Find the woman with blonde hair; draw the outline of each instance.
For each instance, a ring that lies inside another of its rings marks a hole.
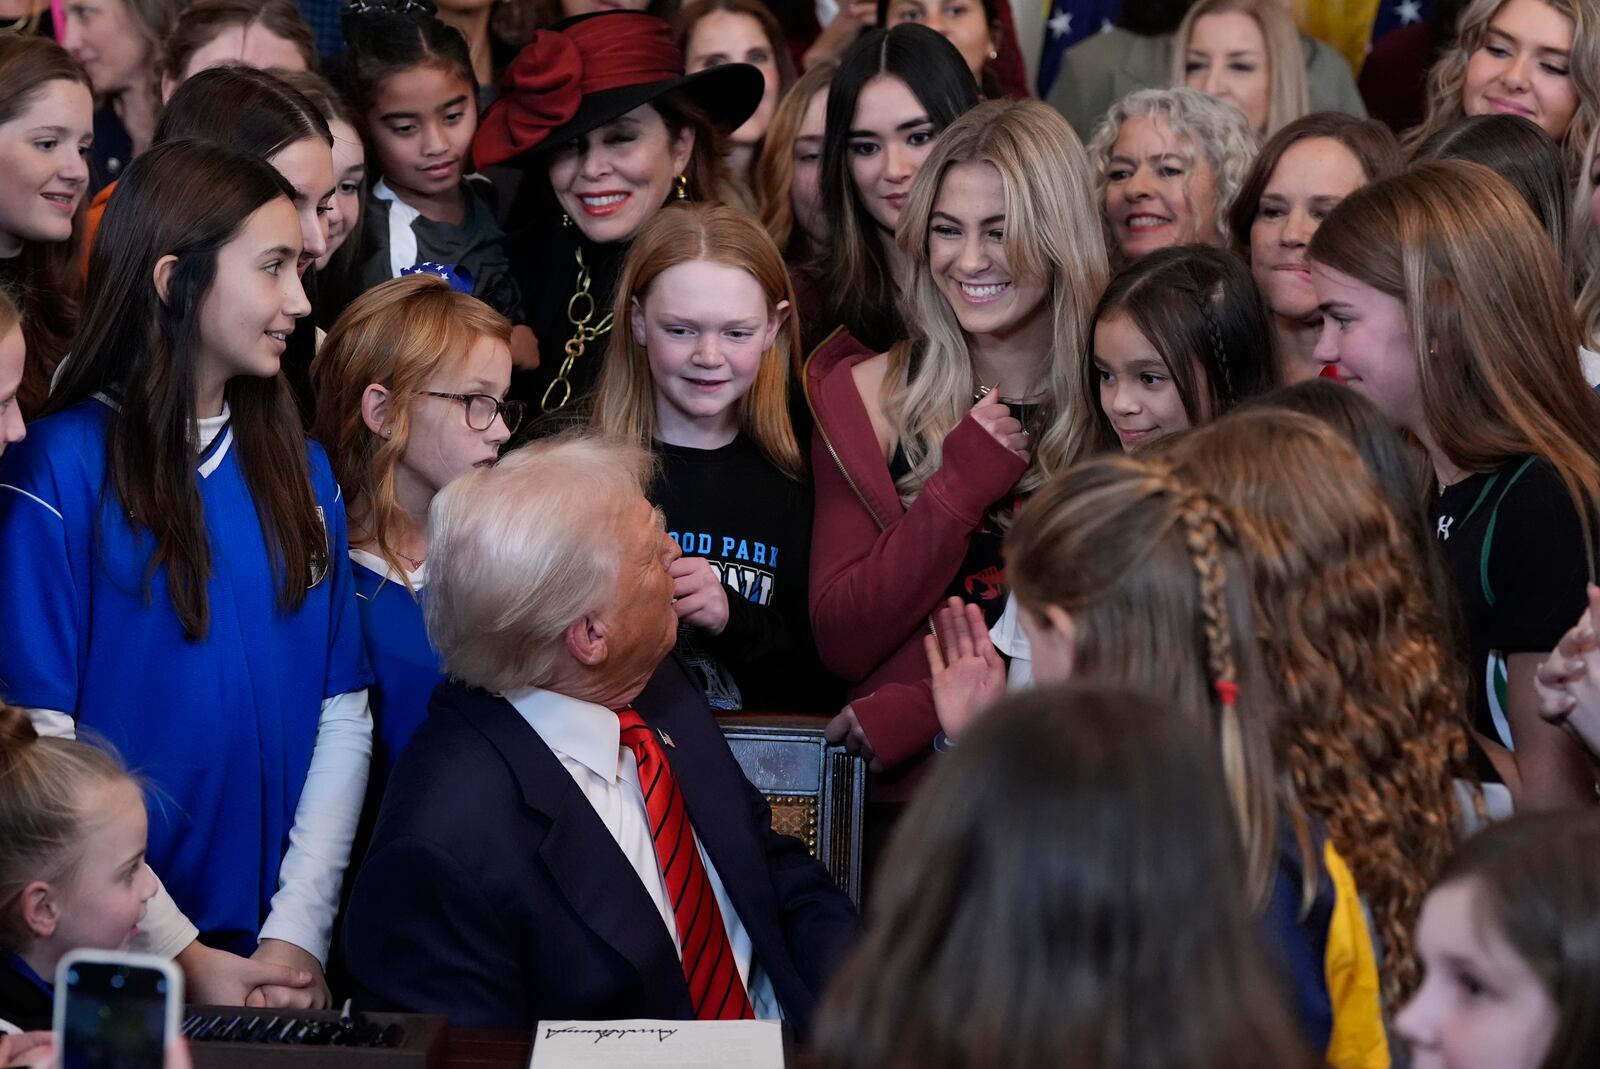
[[[318,404],[312,434],[325,448],[344,496],[352,570],[367,653],[378,682],[371,692],[375,743],[369,797],[378,799],[397,756],[426,714],[431,691],[445,678],[427,637],[419,596],[426,581],[429,505],[449,481],[472,468],[492,464],[522,416],[521,403],[504,401],[510,378],[510,323],[497,312],[438,277],[416,273],[382,283],[359,297],[335,322],[310,369]]]
[[[644,227],[630,249],[613,308],[615,328],[594,398],[593,428],[652,450],[658,465],[648,494],[684,554],[669,565],[679,622],[679,653],[695,670],[713,707],[723,709],[815,709],[833,699],[816,662],[805,614],[812,506],[802,453],[790,421],[789,384],[798,367],[800,339],[788,274],[776,247],[754,218],[724,205],[675,204],[665,208]]]
[[[1177,32],[1172,55],[1172,84],[1196,89],[1235,105],[1258,132],[1268,137],[1288,123],[1306,114],[1310,109],[1305,60],[1298,29],[1288,9],[1277,0],[1201,0],[1188,10]]]
[[[1191,88],[1137,90],[1115,102],[1087,146],[1107,240],[1119,267],[1160,248],[1191,243],[1225,246],[1228,213],[1260,145],[1260,136],[1238,109]]]
[[[1037,101],[989,101],[947,127],[914,180],[901,212],[897,240],[910,266],[904,286],[906,316],[914,337],[881,354],[856,343],[826,345],[809,360],[805,380],[818,431],[813,446],[817,507],[811,586],[812,623],[825,664],[849,682],[853,700],[830,729],[892,770],[876,788],[885,802],[905,799],[937,732],[920,638],[929,613],[949,594],[980,603],[997,617],[1006,598],[1000,541],[1016,504],[1084,452],[1089,428],[1075,417],[1078,355],[1088,343],[1087,323],[1109,273],[1093,205],[1089,167],[1077,138],[1058,113]]]
[[[1520,115],[1537,123],[1563,147],[1570,166],[1575,172],[1600,113],[1600,12],[1587,0],[1471,0],[1459,17],[1454,45],[1447,49],[1429,72],[1425,121],[1407,136],[1408,147],[1415,148],[1463,116],[1501,113]]]
[[[1414,580],[1426,567],[1358,454],[1335,430],[1313,417],[1268,406],[1233,413],[1188,435],[1172,454],[1179,474],[1231,506],[1246,576],[1252,587],[1266,678],[1275,683],[1278,714],[1275,748],[1301,803],[1321,820],[1365,895],[1383,952],[1384,1002],[1399,1007],[1421,980],[1411,938],[1428,885],[1456,847],[1461,826],[1455,779],[1469,780],[1467,727],[1453,655],[1438,639],[1444,631],[1425,587]]]
[[[1594,575],[1597,518],[1600,514],[1600,400],[1585,384],[1577,360],[1578,332],[1560,261],[1527,204],[1505,180],[1479,164],[1450,160],[1423,164],[1354,193],[1338,206],[1313,238],[1308,258],[1324,325],[1316,356],[1423,444],[1438,490],[1429,496],[1430,523],[1460,598],[1478,732],[1514,748],[1514,767],[1504,770],[1518,805],[1532,808],[1594,803],[1592,777],[1580,747],[1562,731],[1541,721],[1534,684],[1536,666],[1584,608],[1584,580]]]
[[[837,64],[821,63],[807,70],[779,100],[752,172],[759,219],[789,263],[806,264],[827,241],[827,227],[823,214],[821,192],[821,165],[828,87]]]

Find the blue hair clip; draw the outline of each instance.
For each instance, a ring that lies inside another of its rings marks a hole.
[[[475,289],[475,281],[470,270],[458,265],[427,261],[402,269],[399,275],[404,276],[416,274],[432,275],[448,282],[454,290],[472,296]]]

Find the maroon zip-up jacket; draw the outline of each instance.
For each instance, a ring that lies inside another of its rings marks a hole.
[[[873,780],[873,800],[900,801],[912,794],[939,729],[927,683],[930,673],[923,645],[931,614],[946,595],[987,509],[1012,489],[1027,463],[999,443],[969,415],[944,438],[942,463],[909,507],[902,506],[851,369],[875,354],[840,328],[814,351],[805,369],[806,394],[816,421],[811,454],[815,491],[815,510],[809,583],[811,618],[817,649],[825,665],[846,682],[856,715],[885,771]]]

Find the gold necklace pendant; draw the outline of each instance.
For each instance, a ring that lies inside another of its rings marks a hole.
[[[577,360],[585,354],[588,343],[611,329],[615,313],[608,313],[591,328],[590,323],[597,309],[590,290],[591,276],[584,261],[580,247],[575,254],[579,270],[574,295],[568,300],[567,317],[575,332],[564,345],[564,355],[556,377],[547,387],[541,398],[541,411],[547,413],[562,409],[572,398],[570,375]]]

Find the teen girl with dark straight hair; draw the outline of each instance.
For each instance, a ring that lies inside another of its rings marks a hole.
[[[0,646],[0,672],[11,699],[58,733],[91,728],[123,752],[171,804],[154,806],[149,858],[191,924],[168,907],[145,924],[152,951],[178,954],[201,1001],[240,1003],[256,987],[269,1002],[327,1003],[320,975],[365,784],[371,743],[367,669],[348,564],[343,502],[324,453],[307,445],[281,366],[287,340],[310,309],[295,271],[302,247],[292,188],[267,162],[215,143],[180,140],[157,145],[129,168],[109,209],[89,267],[91,301],[47,415],[0,460],[0,617],[21,622]],[[291,966],[263,974],[209,944]]]
[[[894,234],[911,182],[940,132],[979,101],[978,87],[955,45],[926,27],[911,24],[865,33],[844,56],[829,86],[821,179],[823,208],[829,231],[828,244],[809,271],[811,285],[822,293],[815,324],[802,323],[810,345],[839,325],[873,351],[885,351],[907,335],[899,309],[900,292],[897,271],[905,265]]]

